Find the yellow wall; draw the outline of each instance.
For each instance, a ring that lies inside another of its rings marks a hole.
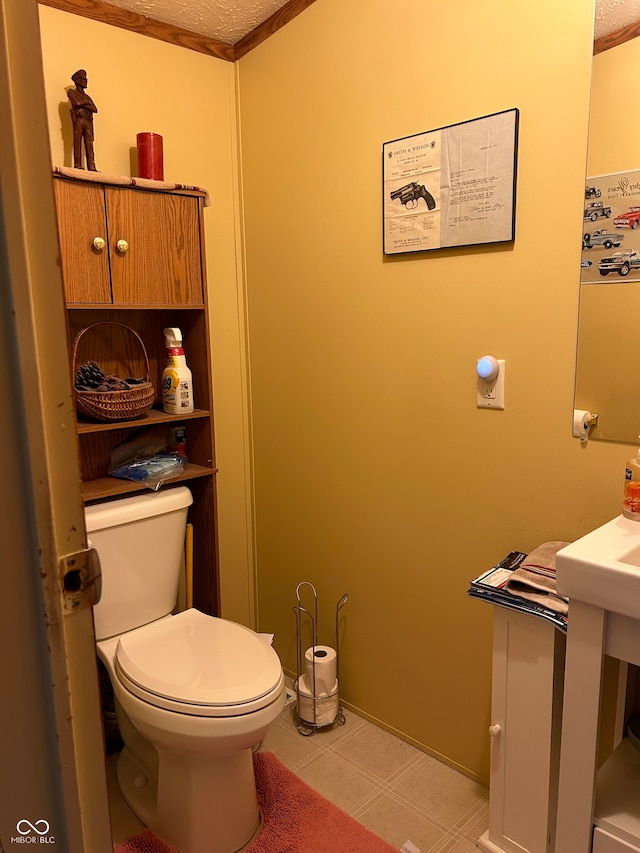
[[[342,666],[344,700],[473,775],[487,777],[491,646],[491,607],[465,597],[468,581],[513,549],[529,550],[545,540],[575,538],[617,514],[625,448],[597,442],[584,448],[571,436],[580,246],[591,62],[592,8],[580,0],[522,5],[501,0],[425,3],[421,0],[361,3],[356,0],[320,0],[239,62],[256,503],[260,628],[276,632],[276,645],[288,668],[295,668],[293,612],[296,584],[304,579],[318,586],[322,642],[333,642],[334,603],[347,591]],[[516,244],[384,259],[381,246],[381,149],[384,141],[514,107],[521,109]],[[475,403],[475,361],[485,352],[506,359],[506,411],[477,410]]]
[[[234,67],[231,63],[40,5],[40,22],[53,164],[72,166],[71,127],[66,90],[71,84],[70,77],[80,66],[88,70],[88,90],[99,110],[94,122],[96,161],[99,171],[131,175],[131,154],[139,131],[155,131],[164,137],[165,179],[204,186],[211,194],[211,206],[205,209],[205,224],[212,335],[217,460],[220,471],[218,482],[220,564],[224,616],[250,624],[253,618],[252,557],[249,541],[250,511],[242,297],[236,251],[239,196],[238,189]]]

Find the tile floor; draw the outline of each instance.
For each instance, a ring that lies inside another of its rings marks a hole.
[[[273,751],[279,759],[309,785],[398,849],[409,839],[422,853],[474,853],[475,839],[488,828],[488,793],[487,789],[352,712],[345,711],[346,724],[329,730],[319,730],[308,738],[297,733],[290,708],[286,708],[267,736],[261,749]],[[107,759],[114,843],[140,831],[144,828],[122,799],[115,781],[115,754]]]

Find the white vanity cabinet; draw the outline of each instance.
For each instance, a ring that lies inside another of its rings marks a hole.
[[[489,853],[553,853],[554,846],[562,704],[562,690],[566,636],[543,618],[494,605],[492,684],[490,792],[489,829],[477,841],[478,848]]]
[[[567,651],[560,777],[558,801],[557,846],[559,853],[640,853],[640,754],[626,738],[622,739],[603,765],[597,770],[598,741],[604,658],[605,654],[619,661],[640,666],[640,621],[572,599],[570,607],[570,625]],[[624,701],[618,696],[618,717],[624,708]]]
[[[593,838],[593,845],[592,849],[593,853],[640,853],[640,847],[630,843],[613,834],[606,831],[599,827],[595,827]]]
[[[596,801],[594,817],[593,853],[640,853],[640,751],[634,747],[628,738],[624,738],[598,771],[596,785]]]
[[[564,708],[558,796],[558,815],[556,833],[556,850],[560,853],[640,853],[640,755],[622,735],[626,716],[627,663],[640,668],[640,525],[620,515],[557,553],[557,587],[570,601],[570,608],[563,702]],[[613,751],[598,769],[605,656],[620,662]]]

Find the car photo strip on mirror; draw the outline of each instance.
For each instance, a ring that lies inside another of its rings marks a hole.
[[[602,284],[640,281],[640,170],[590,177],[586,179],[584,208],[580,283],[585,284]]]

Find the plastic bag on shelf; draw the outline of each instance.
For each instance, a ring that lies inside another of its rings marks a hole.
[[[165,481],[178,477],[183,473],[184,467],[188,461],[184,451],[184,445],[176,446],[176,429],[169,427],[153,427],[147,430],[140,432],[121,442],[111,450],[109,474],[114,477],[140,482],[156,492]]]

